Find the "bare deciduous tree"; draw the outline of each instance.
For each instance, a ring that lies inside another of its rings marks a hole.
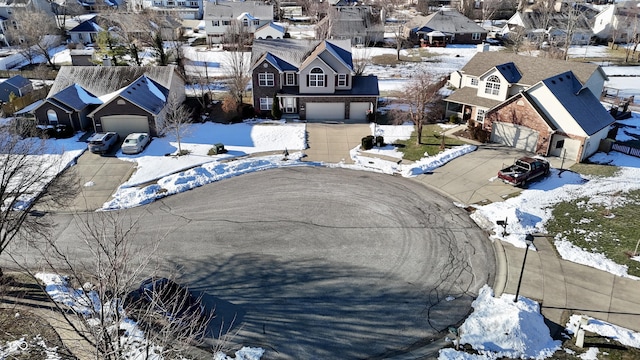
[[[36,208],[41,209],[64,206],[72,199],[78,188],[74,178],[70,177],[63,183],[54,180],[64,165],[59,161],[53,161],[45,154],[49,153],[46,142],[37,138],[28,138],[24,139],[17,135],[9,132],[6,126],[0,129],[0,255],[15,239],[30,239],[48,235],[52,227],[48,220],[34,212]],[[3,272],[0,268],[0,277]]]
[[[13,25],[8,27],[7,32],[11,44],[17,47],[20,53],[32,64],[35,57],[39,55],[43,56],[51,67],[55,69],[55,65],[52,60],[49,50],[61,42],[60,33],[53,16],[41,10],[27,8],[23,9],[15,9],[13,16]]]
[[[151,238],[140,237],[137,230],[140,217],[132,217],[116,212],[98,212],[74,216],[75,222],[80,231],[77,246],[72,253],[52,239],[47,238],[37,246],[44,263],[37,267],[58,274],[64,274],[80,298],[76,307],[68,307],[64,304],[52,301],[74,331],[84,339],[95,349],[94,359],[121,360],[133,353],[160,354],[179,356],[187,346],[193,345],[201,341],[213,313],[194,311],[179,317],[167,317],[159,311],[155,296],[148,302],[132,296],[132,290],[137,288],[143,279],[158,273],[157,248],[167,234],[159,234]],[[162,307],[176,314],[185,305],[186,297],[180,294],[167,293],[163,298]],[[139,337],[134,334],[125,335],[125,323],[134,321],[145,333],[145,337]],[[22,270],[37,278],[31,267],[23,266]],[[17,264],[24,263],[13,257]]]
[[[246,28],[240,21],[233,20],[225,33],[225,39],[226,45],[231,49],[227,53],[224,66],[226,70],[227,82],[229,93],[234,99],[238,106],[238,112],[243,103],[243,98],[245,90],[249,82],[251,76],[249,72],[250,64],[250,55],[245,51],[246,47],[251,41],[251,37]]]
[[[423,125],[427,123],[433,123],[442,118],[444,108],[440,91],[446,83],[446,78],[439,78],[431,74],[426,73],[422,73],[413,78],[402,91],[395,92],[394,97],[407,106],[409,110],[397,114],[397,122],[403,122],[407,120],[407,113],[410,121],[415,125],[417,136],[417,144],[421,144]]]
[[[183,152],[181,146],[181,138],[186,135],[189,128],[188,125],[191,121],[191,119],[193,114],[174,94],[169,97],[165,106],[165,111],[163,120],[159,130],[162,135],[171,135],[175,137],[178,145],[178,156],[183,155]]]

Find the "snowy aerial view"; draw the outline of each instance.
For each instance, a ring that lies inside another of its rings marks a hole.
[[[439,332],[438,350],[420,353],[425,344],[401,344],[416,351],[395,352],[389,348],[388,359],[430,358],[448,359],[606,359],[614,349],[632,349],[628,354],[616,357],[625,359],[640,355],[640,326],[629,329],[593,316],[594,312],[578,308],[564,309],[560,331],[552,331],[542,313],[542,296],[529,298],[518,294],[527,257],[538,250],[530,237],[547,238],[559,259],[600,271],[636,287],[640,278],[640,258],[636,219],[623,208],[640,203],[640,158],[609,149],[598,150],[582,163],[566,168],[553,168],[544,176],[516,189],[500,201],[467,204],[448,198],[453,206],[464,210],[496,249],[507,248],[509,269],[522,267],[519,274],[496,274],[496,281],[518,278],[516,293],[497,291],[490,282],[480,288],[465,319]],[[240,121],[204,121],[185,124],[178,136],[171,132],[153,138],[138,154],[126,154],[118,148],[103,157],[133,168],[94,212],[99,215],[125,214],[222,182],[273,170],[320,169],[344,169],[360,175],[369,173],[429,184],[423,177],[451,166],[453,161],[490,148],[485,143],[456,135],[468,129],[467,125],[443,119],[432,125],[440,136],[460,139],[460,144],[443,146],[437,154],[420,153],[420,159],[409,160],[403,150],[407,142],[415,139],[416,125],[409,119],[379,124],[369,121],[366,135],[385,138],[385,142],[367,149],[363,144],[351,147],[343,156],[349,160],[334,162],[307,158],[314,145],[309,143],[307,121],[297,119],[272,119],[256,116]],[[78,316],[93,334],[105,330],[116,339],[116,349],[123,359],[203,358],[201,354],[171,353],[172,348],[158,344],[157,332],[124,310],[129,301],[143,301],[148,294],[141,285],[137,298],[109,298],[113,291],[89,282],[78,284],[79,274],[58,274],[44,268],[29,270],[32,280],[39,282],[56,306]],[[42,145],[41,152],[25,154],[29,162],[47,165],[41,181],[34,183],[16,202],[9,196],[3,199],[3,214],[28,209],[29,219],[48,219],[47,210],[29,206],[40,199],[39,194],[57,177],[75,168],[90,155],[87,145],[88,132],[80,131],[67,138],[26,138],[15,141],[14,147]],[[364,70],[365,75],[376,75],[381,96],[387,100],[401,92],[422,72],[444,77],[463,68],[479,50],[474,44],[429,48],[428,61],[413,61],[397,66],[370,63]],[[228,74],[231,58],[222,48],[185,46],[183,53],[188,62],[186,73],[220,77]],[[34,349],[46,359],[82,358],[64,354],[38,334],[0,341],[0,359],[27,358]],[[220,360],[252,360],[277,358],[270,344],[236,344],[231,350],[221,334],[221,346],[207,350],[209,358]],[[619,97],[640,96],[640,67],[601,66],[608,79],[603,86],[617,89]],[[640,104],[631,102],[629,116],[615,121],[612,142],[632,143],[640,138]],[[595,59],[608,56],[607,46],[583,45],[569,48],[569,57]],[[363,59],[396,55],[394,47],[352,47],[353,58]],[[71,52],[66,46],[60,46],[51,51],[52,62],[63,66],[71,63]],[[29,319],[27,306],[8,307],[11,319]],[[180,310],[163,308],[160,322],[175,321]],[[628,316],[640,316],[638,299],[628,299]],[[78,184],[85,189],[99,189],[104,185],[98,179]],[[1,221],[0,246],[5,247],[10,229]],[[410,48],[399,51],[404,58],[421,57],[419,50]],[[208,88],[221,97],[228,89],[217,82]],[[2,119],[2,127],[11,128],[17,119],[9,115]],[[288,29],[294,37],[304,37],[307,27]],[[481,179],[488,186],[502,182],[497,176]],[[187,305],[190,311],[208,313],[203,307]],[[187,86],[189,96],[202,91],[196,86]],[[155,55],[141,52],[143,60],[150,63]],[[2,269],[25,269],[19,264],[7,267],[4,259]],[[353,354],[334,354],[336,359],[353,358]],[[490,52],[504,51],[503,46],[490,46]],[[224,309],[212,309],[209,321]],[[377,110],[405,109],[403,104]],[[224,151],[214,151],[214,144],[224,144]],[[3,154],[3,161],[10,165],[11,155]],[[195,343],[199,334],[190,334],[187,338]],[[158,309],[162,300],[148,300]],[[99,98],[85,93],[85,101]],[[62,342],[73,351],[72,341]],[[446,302],[456,300],[445,293]],[[120,264],[122,268],[136,267],[131,264]],[[524,55],[539,55],[533,49]],[[243,53],[245,61],[249,61],[250,53]],[[28,61],[45,62],[45,57]],[[6,187],[18,187],[12,180]],[[125,295],[129,289],[115,289]],[[1,139],[0,146],[11,141]],[[284,306],[293,305],[282,299]]]

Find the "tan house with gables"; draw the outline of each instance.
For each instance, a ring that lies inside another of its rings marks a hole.
[[[599,101],[598,97],[602,91],[606,76],[598,65],[532,57],[500,52],[479,52],[462,69],[451,74],[449,83],[457,89],[446,100],[446,116],[455,115],[468,122],[474,123],[490,133],[490,141],[511,146],[541,155],[564,156],[579,163],[597,151],[600,141],[605,138],[614,119]]]

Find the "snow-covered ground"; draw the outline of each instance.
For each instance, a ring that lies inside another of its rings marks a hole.
[[[476,148],[469,146],[454,148],[436,156],[425,158],[410,166],[379,160],[369,163],[378,154],[399,158],[400,154],[391,146],[366,152],[357,148],[352,150],[353,165],[309,163],[301,161],[305,147],[304,124],[269,123],[250,123],[233,125],[206,124],[194,125],[192,133],[182,140],[182,147],[191,151],[191,155],[176,157],[164,155],[176,152],[177,144],[170,137],[155,139],[143,153],[135,156],[116,154],[122,160],[138,162],[137,172],[118,190],[113,199],[104,205],[104,209],[118,209],[144,204],[171,193],[176,193],[223,178],[276,167],[295,166],[341,166],[364,171],[375,171],[406,176],[416,176],[441,165]],[[626,191],[640,188],[640,160],[624,155],[598,153],[591,160],[620,166],[622,170],[614,176],[606,179],[582,176],[568,171],[555,171],[547,179],[537,182],[517,196],[502,202],[478,207],[473,217],[479,225],[497,233],[502,232],[489,219],[508,217],[519,221],[509,221],[508,236],[503,240],[524,248],[524,234],[535,232],[545,232],[545,225],[551,216],[550,207],[559,202],[584,197],[590,198],[592,203],[612,205],[611,195],[616,193],[622,202]],[[461,342],[472,346],[480,355],[465,354],[448,349],[441,352],[440,359],[494,359],[499,356],[519,358],[544,358],[559,348],[559,344],[551,340],[542,323],[538,305],[533,301],[523,298],[515,304],[507,293],[497,300],[492,295],[491,289],[485,287],[474,304],[474,313],[462,327]],[[415,73],[421,71],[433,71],[439,74],[447,74],[462,67],[476,52],[475,46],[428,49],[435,54],[427,61],[401,67],[370,66],[367,71],[379,75],[381,91],[399,89]],[[560,236],[555,242],[563,258],[605,270],[621,276],[628,276],[626,269],[599,254],[567,244]],[[208,71],[223,74],[226,54],[220,51],[196,51],[187,55],[192,61],[193,71]],[[594,319],[589,324],[591,330],[613,338],[630,346],[640,347],[640,335]],[[626,95],[640,94],[640,85],[626,77],[614,75],[630,75],[627,67],[604,67],[611,80],[605,85],[623,89]],[[73,139],[48,141],[60,150],[49,155],[71,166],[85,146]],[[383,135],[387,140],[408,138],[412,130],[411,126],[372,127],[372,135]],[[230,153],[214,156],[207,155],[209,148],[216,142],[223,142]],[[606,51],[601,46],[571,50],[576,56],[596,54]],[[353,49],[356,57],[359,51],[368,51],[367,56],[383,53],[395,53],[394,49]],[[4,356],[19,347],[21,342],[0,347],[0,356]],[[61,63],[68,61],[66,50],[61,50],[55,58]],[[640,128],[640,115],[636,115],[626,123]],[[246,355],[245,359],[258,359],[258,352]],[[57,291],[75,291],[58,284]],[[281,152],[287,148],[291,153],[286,160]],[[588,350],[587,356],[598,350]],[[485,331],[489,323],[492,331]],[[629,126],[628,131],[638,131]],[[154,184],[146,186],[137,185],[150,183]],[[264,152],[276,153],[267,156]]]

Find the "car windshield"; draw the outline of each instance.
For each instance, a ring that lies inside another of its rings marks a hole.
[[[133,145],[137,144],[138,140],[137,138],[128,138],[130,139],[126,139],[125,142],[127,144]]]

